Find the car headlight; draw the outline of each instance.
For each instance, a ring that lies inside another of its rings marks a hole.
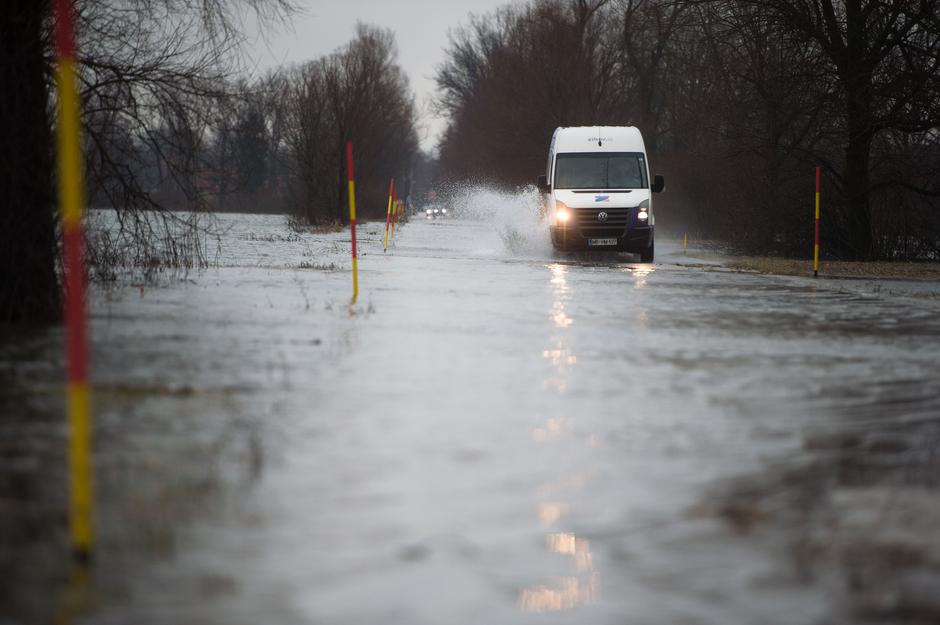
[[[639,221],[648,221],[649,217],[649,200],[644,200],[638,207],[637,217]]]
[[[571,211],[567,205],[560,201],[556,201],[556,207],[555,214],[556,222],[561,224],[566,223],[571,220]]]
[[[426,209],[426,214],[429,215],[433,212],[432,211],[431,209]]]
[[[444,214],[448,213],[447,212],[447,210],[445,209],[441,209],[441,213]]]

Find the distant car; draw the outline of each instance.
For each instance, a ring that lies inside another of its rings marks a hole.
[[[436,205],[432,205],[425,208],[425,215],[427,219],[436,219],[443,218],[447,217],[448,213],[447,209],[443,207]]]

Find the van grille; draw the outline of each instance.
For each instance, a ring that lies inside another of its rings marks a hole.
[[[575,209],[576,225],[581,234],[586,237],[621,237],[630,222],[632,208],[619,208],[605,207],[597,208],[593,207]],[[607,219],[603,221],[598,221],[598,214],[607,212]]]

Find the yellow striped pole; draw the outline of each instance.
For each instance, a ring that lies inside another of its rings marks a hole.
[[[73,552],[79,561],[88,561],[93,550],[91,432],[91,421],[88,379],[88,350],[83,213],[84,209],[83,170],[80,133],[80,105],[76,87],[76,61],[73,12],[71,0],[55,0],[55,41],[57,56],[56,76],[58,92],[58,190],[63,233],[64,253],[67,350],[67,406],[69,430],[70,508],[70,529]]]
[[[389,230],[392,211],[392,205],[394,189],[394,177],[392,177],[390,183],[388,200],[387,213],[383,247],[383,251],[387,252],[389,237]]]
[[[391,238],[395,237],[394,236],[396,223],[398,218],[398,208],[397,189],[394,189],[394,195],[392,209]]]
[[[820,237],[819,229],[820,221],[820,198],[821,176],[821,167],[817,166],[815,170],[815,214],[814,237],[814,264],[813,262],[814,277],[818,277],[819,261]]]
[[[358,297],[358,274],[357,251],[356,228],[355,188],[353,168],[353,145],[351,141],[347,141],[346,151],[348,182],[348,193],[351,231],[352,257],[353,293],[351,304],[355,304]]]

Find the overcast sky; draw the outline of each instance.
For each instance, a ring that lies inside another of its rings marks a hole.
[[[252,37],[249,50],[259,69],[263,70],[282,63],[303,62],[331,52],[353,38],[356,22],[361,21],[394,31],[399,51],[399,63],[408,75],[416,96],[421,119],[422,147],[429,150],[434,147],[443,128],[443,122],[432,118],[428,104],[434,92],[433,76],[437,65],[443,61],[443,48],[448,44],[448,30],[467,22],[469,13],[483,14],[505,4],[518,3],[523,0],[476,0],[472,1],[448,0],[297,0],[303,11],[294,17],[291,26],[268,34],[266,38]]]

